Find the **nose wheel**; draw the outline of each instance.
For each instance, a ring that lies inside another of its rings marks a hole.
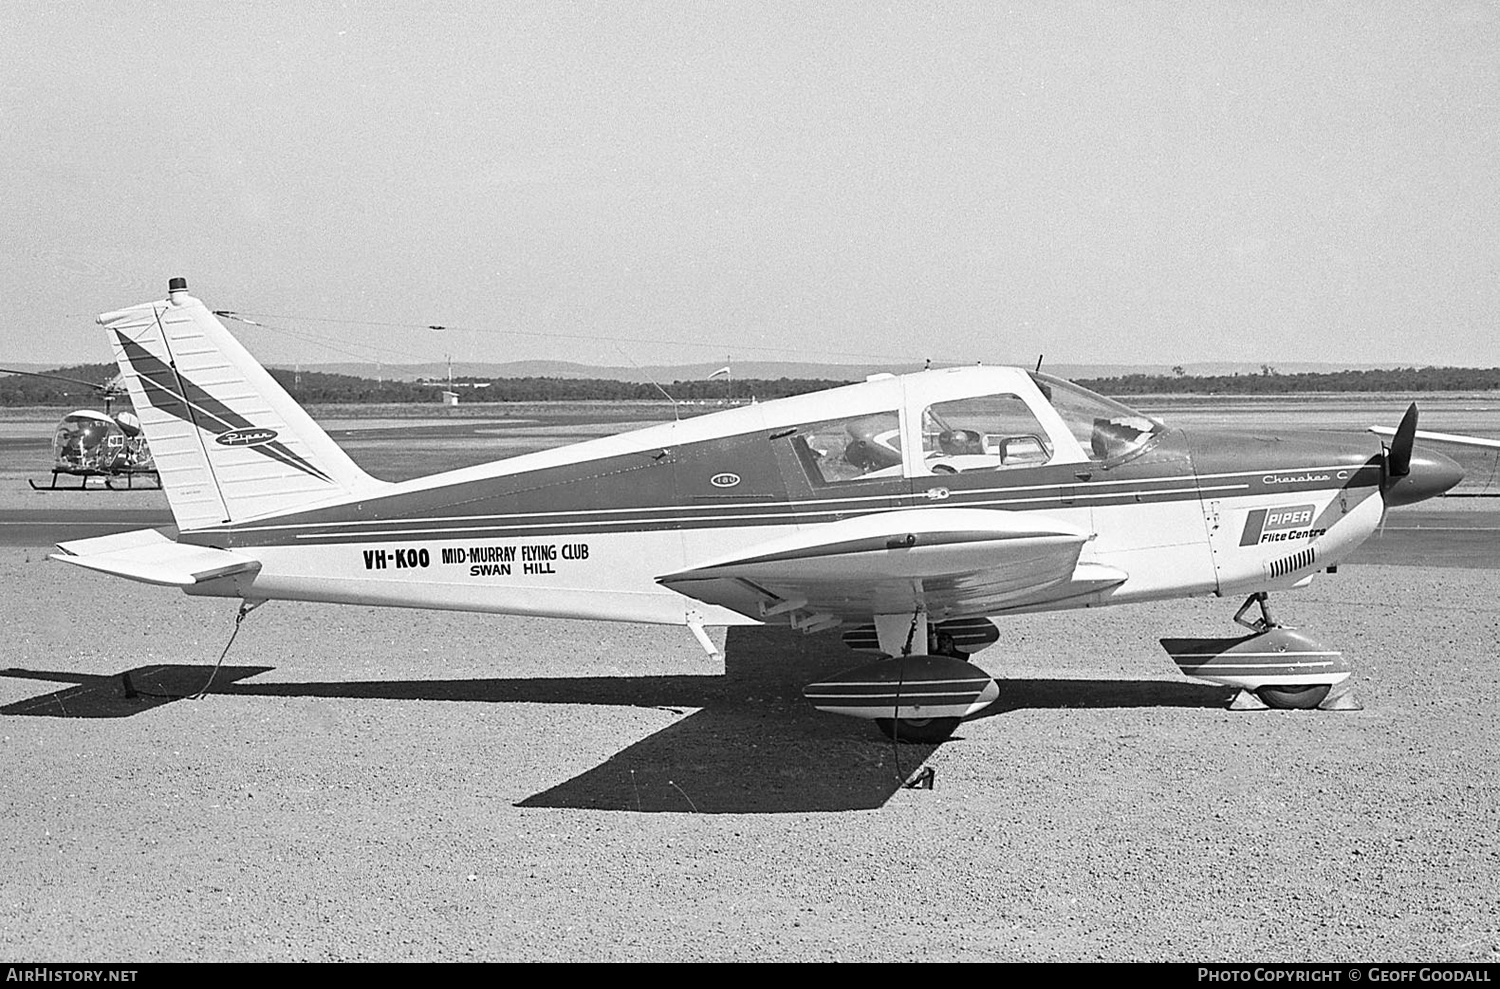
[[[1252,692],[1268,708],[1288,710],[1308,710],[1316,708],[1326,699],[1331,689],[1332,684],[1264,684]],[[1272,618],[1269,606],[1269,594],[1262,591],[1249,595],[1234,617],[1235,622],[1259,634],[1284,627]],[[1245,615],[1253,607],[1259,605],[1260,617],[1256,619],[1246,619]]]
[[[878,728],[888,737],[895,741],[916,743],[937,744],[947,740],[957,728],[962,719],[954,717],[935,717],[915,719],[891,719],[883,718],[875,719]]]
[[[1331,689],[1331,684],[1313,684],[1311,685],[1289,685],[1263,686],[1255,691],[1256,696],[1270,708],[1281,709],[1308,710],[1316,708],[1325,700]]]
[[[1252,633],[1231,638],[1162,639],[1161,643],[1185,675],[1240,689],[1230,705],[1230,710],[1356,710],[1361,707],[1344,683],[1352,671],[1339,650],[1331,648],[1298,630],[1276,622],[1270,612],[1265,591],[1251,594],[1233,617],[1235,622]],[[1257,606],[1261,612],[1257,618],[1246,617]]]

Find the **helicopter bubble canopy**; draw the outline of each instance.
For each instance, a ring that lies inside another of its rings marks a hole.
[[[55,469],[69,472],[98,472],[105,473],[152,470],[154,465],[153,457],[140,430],[138,419],[130,412],[114,417],[92,410],[78,410],[64,417],[54,433],[53,446]]]
[[[89,410],[79,410],[65,416],[55,431],[53,446],[56,465],[62,469],[109,471],[124,450],[124,434],[110,416]]]

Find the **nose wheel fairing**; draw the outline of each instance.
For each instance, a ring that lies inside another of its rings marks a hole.
[[[1185,675],[1253,691],[1277,686],[1299,687],[1336,684],[1347,678],[1352,670],[1340,651],[1331,649],[1298,630],[1278,626],[1235,638],[1161,639],[1162,645]]]
[[[1352,670],[1340,651],[1331,649],[1306,634],[1273,621],[1266,592],[1251,593],[1234,617],[1235,622],[1251,630],[1250,634],[1232,638],[1164,639],[1160,642],[1185,675],[1242,689],[1231,705],[1232,710],[1294,709],[1357,710],[1362,705],[1342,686]],[[1258,605],[1261,613],[1259,619],[1245,619],[1246,612]]]

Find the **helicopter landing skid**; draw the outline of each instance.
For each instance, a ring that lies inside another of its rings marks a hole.
[[[160,490],[161,486],[159,475],[155,470],[114,473],[98,471],[81,471],[53,470],[50,486],[39,485],[32,479],[27,479],[31,488],[37,491]],[[69,486],[59,487],[57,482],[60,475],[80,478],[80,484],[75,487]],[[149,477],[154,480],[155,484],[145,484],[138,488],[133,484],[136,477]],[[89,486],[89,478],[102,478],[103,486]],[[117,486],[114,482],[123,477],[126,481],[125,487]]]

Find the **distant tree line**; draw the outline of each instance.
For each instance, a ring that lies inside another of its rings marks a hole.
[[[663,386],[606,379],[576,379],[545,377],[513,378],[457,378],[452,383],[462,402],[621,401],[665,401],[662,388],[677,401],[732,399],[738,401],[765,400],[818,391],[850,382],[830,379],[758,379],[674,381]],[[448,386],[446,382],[383,380],[321,372],[269,369],[273,378],[302,404],[437,404]],[[15,375],[0,377],[0,406],[49,406],[102,407],[103,400],[99,390],[53,378]],[[116,373],[113,364],[87,364],[46,372],[84,381],[106,382]]]
[[[1500,368],[1422,367],[1283,374],[1266,364],[1259,373],[1203,376],[1181,374],[1161,375],[1135,374],[1077,381],[1083,386],[1106,395],[1179,394],[1271,395],[1296,393],[1345,392],[1400,393],[1443,391],[1483,391],[1500,389]]]
[[[1259,373],[1206,376],[1182,374],[1139,374],[1079,380],[1079,384],[1106,395],[1181,394],[1269,395],[1316,392],[1361,392],[1392,393],[1500,390],[1500,369],[1436,367],[1284,374],[1267,365]],[[464,402],[621,401],[663,400],[662,388],[678,401],[767,400],[812,392],[850,383],[831,379],[755,379],[674,381],[663,386],[606,379],[525,378],[455,378],[453,388]],[[349,375],[271,369],[272,376],[300,402],[308,404],[437,404],[447,382],[380,380]],[[0,377],[0,406],[55,406],[100,407],[104,401],[97,390],[55,379],[13,375]],[[84,364],[48,372],[72,378],[103,383],[115,374],[114,364]]]
[[[112,364],[86,364],[57,368],[46,373],[88,382],[97,382],[99,387],[95,388],[56,379],[22,375],[0,376],[0,405],[9,407],[20,406],[66,406],[103,408],[102,386],[117,373],[117,366]],[[128,400],[122,397],[118,401],[128,406]]]
[[[454,388],[464,401],[489,402],[579,401],[585,400],[614,401],[664,400],[663,390],[676,401],[697,401],[731,399],[738,401],[767,400],[819,391],[850,383],[843,380],[819,379],[796,379],[678,380],[662,385],[603,379],[580,379],[545,377],[454,379]]]
[[[428,383],[392,379],[378,380],[350,375],[308,371],[299,372],[282,369],[267,369],[274,379],[302,404],[436,404],[439,400],[442,387]]]
[[[827,389],[849,382],[824,379],[767,379],[674,381],[660,388],[655,384],[602,379],[541,377],[496,378],[454,378],[452,388],[463,403],[492,403],[570,401],[665,401],[663,389],[676,401],[772,399]],[[345,375],[303,372],[296,381],[292,372],[273,370],[272,374],[298,401],[310,404],[345,403],[437,403],[449,383],[389,381],[381,382]]]

